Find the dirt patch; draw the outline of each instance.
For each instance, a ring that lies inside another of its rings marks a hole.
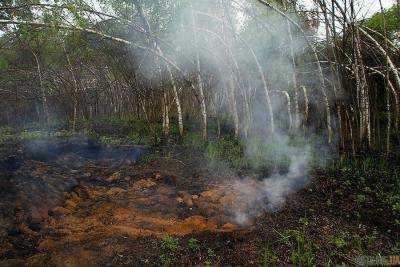
[[[70,246],[100,246],[104,240],[116,238],[137,238],[142,237],[161,238],[167,234],[181,236],[203,232],[224,232],[238,229],[226,211],[234,198],[226,187],[209,190],[210,184],[206,179],[199,179],[198,171],[185,165],[168,163],[170,168],[165,168],[166,161],[161,160],[153,165],[143,166],[126,159],[126,154],[130,155],[129,149],[125,148],[117,156],[117,149],[112,149],[112,154],[106,154],[105,150],[85,141],[83,145],[74,144],[52,141],[37,141],[23,146],[23,159],[18,169],[8,175],[7,186],[17,194],[2,195],[1,218],[4,223],[0,231],[5,241],[1,245],[0,255],[4,259],[12,257],[27,259],[28,262],[37,261],[38,253],[51,254],[54,262],[66,261],[72,264],[88,262],[95,256],[88,250],[69,251]],[[64,258],[64,253],[71,254],[68,258]]]
[[[240,201],[241,197],[225,176],[223,184],[216,175],[203,170],[200,159],[193,158],[189,160],[181,151],[168,151],[167,156],[159,153],[155,160],[145,165],[136,163],[129,158],[130,151],[138,151],[133,148],[124,147],[118,156],[118,148],[97,148],[89,153],[86,145],[78,146],[76,151],[64,143],[63,149],[49,157],[42,151],[39,158],[23,151],[13,159],[19,159],[18,165],[8,161],[8,168],[1,169],[0,187],[4,189],[0,193],[0,265],[26,265],[41,266],[50,264],[60,266],[161,265],[161,256],[169,256],[176,265],[201,265],[210,258],[215,265],[258,265],[266,248],[272,247],[282,264],[293,263],[292,252],[298,249],[297,238],[310,238],[316,256],[313,262],[323,264],[332,251],[338,251],[333,258],[336,262],[355,263],[350,260],[363,253],[387,252],[391,250],[397,232],[386,233],[381,231],[369,222],[360,221],[355,216],[345,217],[349,210],[357,210],[352,192],[340,200],[333,197],[333,191],[341,185],[317,173],[308,187],[291,196],[279,211],[265,213],[259,208],[260,216],[254,216],[254,220],[244,227],[236,223],[234,211],[244,212],[252,208],[248,202]],[[166,234],[179,239],[181,246],[175,251],[166,251],[162,241]],[[345,231],[344,246],[337,248],[329,238],[336,236]],[[361,237],[354,242],[368,243],[361,249],[349,243],[352,235]],[[201,245],[195,251],[187,245],[190,238],[196,238]],[[261,181],[253,180],[249,186],[256,188],[262,186]],[[307,231],[301,223],[306,216],[308,223]]]

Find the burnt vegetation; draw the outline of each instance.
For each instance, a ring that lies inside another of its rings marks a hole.
[[[400,253],[400,160],[399,156],[400,90],[400,3],[385,8],[380,0],[375,13],[363,16],[363,0],[312,0],[310,6],[301,1],[275,0],[232,1],[152,0],[44,1],[4,0],[0,7],[0,266],[112,266],[129,265],[204,266],[225,265],[338,265],[391,264]]]

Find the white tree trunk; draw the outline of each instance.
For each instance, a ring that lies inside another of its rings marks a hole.
[[[200,101],[201,110],[202,124],[202,136],[203,140],[207,140],[207,113],[206,108],[205,97],[203,87],[203,82],[201,77],[201,73],[200,58],[199,51],[197,51],[196,54],[197,79]],[[191,2],[192,20],[193,28],[196,28],[196,19],[193,5]],[[194,39],[194,43],[198,46],[197,37],[197,33],[195,29],[193,32]]]

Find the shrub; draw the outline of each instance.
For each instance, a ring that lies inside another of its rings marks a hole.
[[[198,150],[203,151],[206,143],[205,143],[199,133],[187,133],[184,138],[183,140],[183,144],[187,149],[194,150]]]
[[[170,265],[174,262],[175,258],[174,259],[174,254],[179,248],[180,247],[178,239],[173,237],[169,235],[166,235],[162,240],[162,245],[163,251],[161,255],[160,256],[161,263],[164,265]]]
[[[167,235],[163,238],[162,242],[162,246],[163,248],[171,251],[175,251],[180,247],[178,239],[173,237],[169,235]]]

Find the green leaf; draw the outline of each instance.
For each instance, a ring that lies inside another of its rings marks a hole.
[[[8,69],[9,63],[8,65],[8,61],[4,58],[0,57],[0,70],[3,70]]]
[[[72,13],[76,13],[77,11],[77,9],[75,5],[71,4],[67,4],[67,9]]]

